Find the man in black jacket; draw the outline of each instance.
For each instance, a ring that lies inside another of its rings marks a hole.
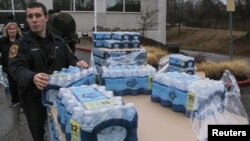
[[[79,61],[74,55],[64,40],[50,32],[46,28],[46,23],[48,20],[47,10],[45,6],[40,3],[36,2],[30,4],[26,9],[26,19],[30,29],[30,31],[23,36],[15,44],[11,46],[9,53],[10,63],[10,73],[18,84],[18,89],[21,96],[20,100],[27,118],[28,124],[32,134],[34,141],[44,141],[44,128],[45,122],[47,118],[46,108],[42,105],[41,94],[41,90],[48,85],[49,76],[53,71],[58,70],[69,67],[69,65],[72,65],[84,68],[88,67],[88,64],[84,60]]]

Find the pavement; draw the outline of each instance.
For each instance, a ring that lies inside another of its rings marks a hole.
[[[230,61],[231,59],[231,58],[229,55],[225,55],[221,54],[211,53],[196,51],[185,50],[181,50],[181,52],[185,52],[183,53],[187,54],[191,56],[195,56],[200,55],[204,57],[206,57],[204,58],[208,61],[215,62],[226,61]],[[249,64],[250,66],[250,57],[233,56],[232,56],[232,60],[243,59],[241,60],[246,60]]]
[[[10,103],[10,94],[6,94],[3,86],[0,86],[0,137],[0,141],[32,141],[31,134],[28,127],[25,115],[22,111],[19,106],[12,108],[9,107]],[[92,44],[90,40],[82,40],[79,42],[81,43],[76,45],[76,53],[75,53],[78,58],[86,60],[88,63],[90,60],[90,55],[89,50],[90,52]],[[241,89],[241,100],[244,107],[248,115],[249,118],[250,116],[250,86],[242,88]],[[226,56],[222,56],[214,54],[206,54],[209,59],[221,60],[225,59]],[[188,53],[194,53],[196,52],[192,52],[186,51]],[[250,61],[250,58],[245,58],[249,59]]]
[[[9,93],[5,93],[5,89],[1,84],[0,89],[0,113],[1,111],[0,118],[0,141],[32,141],[31,134],[28,127],[27,123],[26,118],[19,105],[17,107],[13,108],[10,107],[11,102],[10,101],[11,97]]]

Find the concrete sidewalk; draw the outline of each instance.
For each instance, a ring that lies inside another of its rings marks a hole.
[[[206,57],[204,58],[208,60],[207,61],[217,62],[224,61],[230,61],[230,59],[231,59],[229,55],[218,54],[214,53],[202,52],[197,51],[181,50],[181,52],[183,52],[191,56],[195,56],[200,55]],[[232,56],[232,60],[236,60],[239,59],[246,60],[250,65],[250,57],[233,56]]]
[[[0,89],[0,113],[1,111],[0,118],[0,141],[32,141],[30,130],[29,130],[25,115],[24,114],[21,110],[19,106],[12,108],[9,107],[10,103],[10,94],[5,94],[4,88],[1,84]]]
[[[87,37],[80,39],[80,43],[78,44],[76,44],[76,50],[87,52],[90,52],[92,48],[92,40],[91,42],[90,38],[85,38]]]

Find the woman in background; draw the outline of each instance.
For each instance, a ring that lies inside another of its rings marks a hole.
[[[14,41],[15,41],[22,35],[21,30],[19,27],[18,23],[13,20],[12,22],[11,20],[7,22],[3,28],[2,32],[3,34],[3,38],[1,38],[0,51],[2,55],[2,69],[7,75],[8,82],[9,84],[9,88],[12,99],[11,98],[11,103],[10,107],[16,107],[19,103],[19,99],[17,87],[17,83],[13,80],[9,73],[8,61],[9,59],[9,51],[10,47]]]

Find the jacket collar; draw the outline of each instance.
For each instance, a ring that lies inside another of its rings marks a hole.
[[[22,35],[22,39],[26,41],[30,41],[35,40],[38,38],[40,38],[37,34],[30,31],[28,31],[23,37]],[[53,39],[54,37],[55,41],[58,37],[53,33],[47,30],[46,33],[46,38],[50,38]]]

